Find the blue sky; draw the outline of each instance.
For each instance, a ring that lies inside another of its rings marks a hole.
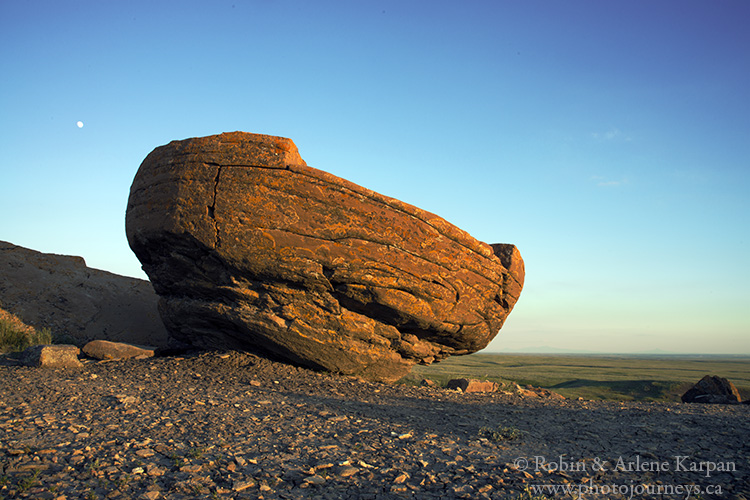
[[[173,140],[239,130],[293,138],[307,163],[444,217],[482,241],[515,243],[526,261],[527,280],[521,299],[489,351],[540,346],[610,352],[636,352],[656,349],[694,353],[750,353],[750,29],[750,3],[737,0],[707,1],[246,1],[55,1],[0,1],[0,239],[42,251],[83,256],[91,267],[145,278],[125,239],[124,218],[129,188],[139,164],[152,149]]]

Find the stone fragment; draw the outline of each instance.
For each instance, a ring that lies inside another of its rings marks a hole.
[[[358,473],[359,471],[360,470],[355,467],[349,466],[344,466],[338,471],[338,475],[339,477],[343,477],[345,478],[350,477]]]
[[[146,347],[139,346],[118,342],[114,342],[103,340],[94,340],[86,344],[82,349],[83,353],[90,357],[101,360],[109,360],[126,359],[140,357],[154,357],[154,349]]]
[[[498,389],[498,384],[494,382],[462,378],[460,379],[453,379],[447,382],[446,388],[455,390],[460,388],[462,392],[496,392]]]
[[[436,215],[305,165],[291,139],[236,132],[175,142],[155,149],[143,162],[132,184],[126,217],[127,239],[160,297],[159,310],[172,338],[201,348],[247,350],[315,368],[382,381],[397,381],[417,363],[427,364],[454,355],[473,353],[485,347],[496,335],[519,297],[524,279],[524,263],[515,245],[482,243]]]
[[[234,482],[232,486],[232,490],[236,492],[241,492],[256,486],[256,482],[252,479],[250,480],[238,481]]]
[[[566,399],[563,395],[546,389],[529,385],[522,387],[518,384],[514,382],[512,385],[513,392],[523,397],[539,398],[562,399]],[[578,399],[582,401],[582,398]]]
[[[191,465],[186,465],[179,468],[179,472],[184,472],[192,474],[196,474],[200,472],[203,468],[204,467],[200,464],[195,464]]]
[[[318,475],[312,475],[314,476],[305,477],[304,482],[315,485],[321,485],[325,484],[326,480],[322,476]]]
[[[23,363],[29,366],[52,368],[82,368],[83,366],[78,357],[80,350],[78,347],[71,345],[39,345],[28,348],[23,352],[21,357]]]
[[[160,477],[168,472],[166,468],[158,466],[157,464],[149,464],[146,469],[146,475],[153,477]]]
[[[402,484],[403,483],[408,479],[410,478],[409,474],[404,472],[402,472],[394,479],[394,483],[398,484]]]
[[[728,404],[737,404],[742,402],[741,396],[735,385],[727,379],[722,377],[706,375],[683,395],[681,399],[686,403]]]
[[[122,394],[124,395],[119,395],[115,396],[119,403],[127,405],[132,404],[137,402],[137,398],[133,396],[126,395]]]

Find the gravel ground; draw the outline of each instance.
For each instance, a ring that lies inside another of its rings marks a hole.
[[[17,366],[6,356],[0,362],[0,498],[69,499],[248,499],[527,498],[706,498],[750,499],[750,406],[600,402],[528,397],[509,394],[465,394],[440,388],[377,384],[312,371],[237,352],[215,353],[107,362],[86,360],[82,370],[55,370]]]

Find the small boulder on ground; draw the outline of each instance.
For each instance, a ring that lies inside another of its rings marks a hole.
[[[541,387],[536,387],[529,385],[522,387],[518,383],[513,383],[512,387],[514,392],[523,397],[542,398],[563,399],[567,399],[562,395],[560,394]]]
[[[682,396],[682,402],[689,403],[720,404],[738,404],[743,401],[736,386],[726,378],[716,376],[706,375]]]
[[[29,348],[23,351],[21,359],[24,364],[28,366],[51,368],[82,368],[83,364],[79,361],[78,356],[80,349],[73,345],[38,345]]]
[[[494,382],[463,378],[461,379],[452,379],[446,384],[446,388],[454,390],[459,389],[464,393],[475,392],[496,392],[498,389],[498,384]]]
[[[95,340],[86,344],[83,348],[83,353],[90,357],[101,360],[108,360],[138,358],[141,359],[154,356],[154,349],[149,347],[132,345],[124,343],[101,340]]]

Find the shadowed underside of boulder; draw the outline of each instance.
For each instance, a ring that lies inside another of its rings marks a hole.
[[[160,296],[161,315],[173,338],[199,347],[241,349],[272,354],[303,365],[385,381],[397,380],[416,363],[430,363],[453,354],[464,354],[483,349],[498,332],[521,292],[524,275],[523,261],[514,245],[481,243],[436,215],[305,165],[291,139],[237,132],[173,142],[154,150],[142,163],[131,188],[126,221],[128,241]]]

